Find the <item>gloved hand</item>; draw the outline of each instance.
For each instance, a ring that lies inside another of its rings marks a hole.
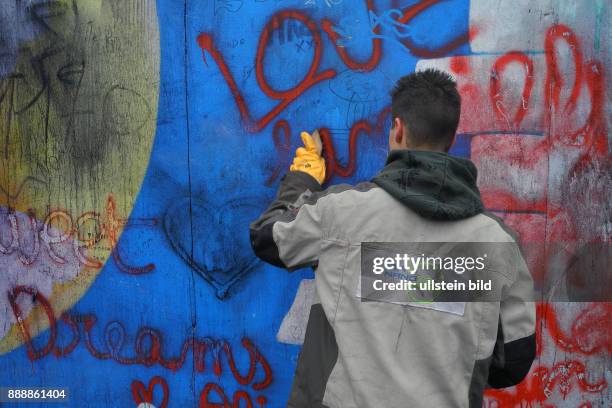
[[[305,131],[301,132],[301,136],[304,146],[296,149],[296,154],[292,164],[290,167],[290,171],[299,171],[306,172],[317,180],[321,185],[325,179],[325,161],[321,155],[322,149],[322,142],[317,129],[311,135]]]

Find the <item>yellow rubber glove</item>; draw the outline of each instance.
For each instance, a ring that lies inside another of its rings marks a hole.
[[[325,161],[321,155],[322,149],[322,142],[317,129],[311,135],[305,131],[301,132],[301,137],[304,147],[300,147],[296,150],[296,154],[292,164],[290,167],[290,171],[299,171],[306,172],[317,180],[321,185],[325,179]]]

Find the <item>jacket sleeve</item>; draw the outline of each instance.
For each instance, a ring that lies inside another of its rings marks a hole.
[[[536,343],[535,332],[536,316],[534,300],[533,281],[524,259],[517,245],[514,247],[517,254],[513,257],[516,261],[517,271],[515,280],[505,293],[501,301],[497,341],[494,348],[488,379],[488,386],[492,388],[504,388],[516,385],[522,381],[529,371],[536,354]]]
[[[305,172],[296,171],[286,173],[281,180],[280,187],[275,199],[265,212],[256,220],[250,224],[250,241],[255,254],[261,259],[271,264],[291,270],[310,265],[316,265],[320,251],[321,237],[321,229],[320,218],[314,193],[320,192],[322,188],[314,178]]]

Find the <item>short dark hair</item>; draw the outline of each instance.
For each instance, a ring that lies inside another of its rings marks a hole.
[[[459,123],[461,99],[456,87],[456,83],[448,73],[435,69],[427,69],[401,77],[396,83],[391,93],[392,101],[391,111],[393,120],[397,117],[401,118],[407,128],[410,140],[416,145],[434,146],[441,148],[449,148],[451,144]]]

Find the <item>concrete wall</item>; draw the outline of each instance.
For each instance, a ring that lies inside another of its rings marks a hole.
[[[249,248],[247,225],[273,198],[280,176],[288,167],[301,130],[322,129],[332,183],[369,179],[384,163],[389,122],[389,88],[398,77],[424,66],[444,67],[457,78],[463,99],[463,113],[454,154],[471,157],[480,168],[480,185],[486,205],[520,233],[537,285],[545,285],[550,264],[569,263],[586,243],[610,242],[612,190],[610,186],[611,50],[610,6],[604,0],[574,1],[532,0],[507,1],[191,0],[3,0],[0,15],[0,386],[69,387],[69,406],[174,407],[282,407],[287,400],[312,290],[312,271],[288,273],[257,261]],[[608,407],[611,403],[612,309],[608,303],[577,303],[541,303],[538,307],[538,358],[526,380],[516,388],[487,392],[486,407]],[[612,283],[591,281],[587,269],[569,284],[579,288]]]

